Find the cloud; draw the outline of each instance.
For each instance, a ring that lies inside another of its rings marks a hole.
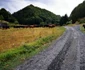
[[[39,7],[44,8],[58,15],[62,15],[66,14],[70,15],[71,12],[74,8],[76,6],[80,3],[84,1],[82,0],[69,0],[71,1],[67,0],[0,0],[0,8],[5,8],[12,13],[17,11],[25,7],[26,6],[30,5],[31,4],[32,4]]]
[[[2,0],[0,2],[0,7],[6,8],[6,9],[12,13],[16,11],[25,7],[26,5],[27,7],[27,2],[26,2],[23,0],[19,1],[21,0],[4,0],[6,1]]]

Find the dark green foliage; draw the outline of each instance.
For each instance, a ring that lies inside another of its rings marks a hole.
[[[7,11],[3,8],[0,10],[0,20],[4,20],[12,23],[18,23],[18,21]]]
[[[0,20],[4,20],[4,18],[1,14],[0,16]]]
[[[20,10],[19,11],[14,13],[13,15],[16,19],[17,17],[17,21],[18,20],[20,24],[25,24],[29,25],[34,24],[40,25],[40,23],[44,22],[46,24],[53,23],[54,25],[54,23],[58,24],[60,19],[60,16],[58,15],[53,14],[53,13],[48,11],[44,9],[39,8],[32,5],[25,7],[24,9]]]
[[[67,14],[64,15],[66,16],[62,16],[60,20],[60,24],[61,26],[66,24],[69,19],[68,18]]]
[[[85,17],[85,0],[84,2],[80,4],[76,7],[75,7],[70,16],[70,18],[71,18],[73,23],[75,23],[77,20]]]
[[[83,18],[78,20],[79,23],[85,23],[85,17]]]

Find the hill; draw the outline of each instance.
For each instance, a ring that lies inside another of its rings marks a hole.
[[[82,1],[84,2],[80,4],[76,7],[75,7],[70,16],[71,20],[72,18],[73,23],[80,19],[85,17],[85,1]]]
[[[13,13],[13,16],[17,19],[20,24],[33,25],[31,24],[42,25],[51,24],[49,23],[53,24],[51,23],[56,24],[54,23],[58,24],[60,20],[60,16],[58,15],[56,15],[51,12],[44,9],[42,9],[38,7],[32,6],[34,5],[30,5],[22,9],[17,12]]]
[[[10,12],[9,12],[3,8],[1,9],[0,10],[0,20],[4,20],[12,23],[18,23],[18,22],[15,17],[12,16]]]

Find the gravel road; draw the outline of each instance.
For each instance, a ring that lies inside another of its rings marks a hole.
[[[36,55],[30,59],[25,61],[24,63],[20,65],[16,68],[14,69],[17,70],[85,70],[85,34],[83,34],[80,30],[80,26],[75,26],[73,27],[66,27],[67,30],[66,31],[59,39],[52,43],[52,45],[48,48]]]

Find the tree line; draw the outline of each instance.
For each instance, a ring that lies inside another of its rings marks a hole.
[[[14,24],[27,25],[35,25],[44,26],[52,24],[58,25],[62,25],[60,26],[65,25],[66,25],[68,20],[69,19],[67,15],[65,14],[66,15],[61,17],[60,15],[56,15],[53,13],[45,9],[42,9],[38,7],[32,6],[34,5],[30,5],[12,14],[3,8],[0,10],[0,20],[4,20],[10,22],[11,24],[16,23]]]
[[[85,17],[85,1],[82,1],[84,2],[78,5],[78,6],[74,8],[72,12],[71,11],[70,19],[72,19],[72,22],[75,23],[75,22],[80,20],[80,19]],[[85,18],[83,21],[85,22]]]

